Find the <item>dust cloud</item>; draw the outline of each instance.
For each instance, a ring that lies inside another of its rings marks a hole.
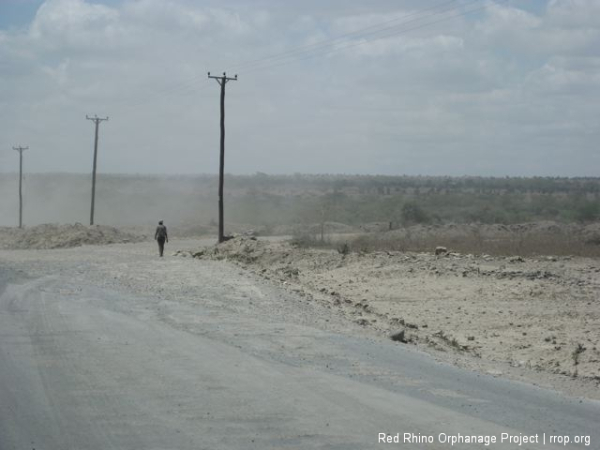
[[[95,211],[95,223],[105,225],[124,227],[149,226],[164,218],[169,224],[200,223],[209,223],[216,215],[216,189],[214,195],[209,192],[214,180],[209,177],[204,178],[190,177],[98,175],[97,180]],[[25,226],[33,226],[45,223],[65,224],[70,223],[89,224],[91,193],[91,175],[67,174],[35,174],[23,176],[23,221]],[[18,192],[18,174],[2,174],[0,178],[0,190],[3,194],[0,198],[0,226],[15,226],[18,222],[19,201]]]

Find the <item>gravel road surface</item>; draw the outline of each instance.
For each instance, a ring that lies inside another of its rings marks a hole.
[[[315,304],[225,262],[201,261],[185,258],[157,258],[154,242],[61,250],[3,251],[0,255],[0,450],[201,449],[359,449],[384,448],[428,449],[447,448],[551,449],[556,448],[600,448],[600,403],[568,397],[536,387],[466,371],[436,361],[401,344],[369,336],[360,327]],[[440,433],[497,437],[493,445],[440,443]],[[550,436],[584,437],[584,444],[550,445]],[[402,443],[403,433],[433,437],[433,443]],[[504,434],[520,438],[537,434],[539,443],[499,442]],[[380,443],[380,434],[400,435],[401,443]],[[198,248],[199,242],[172,242],[169,248]]]

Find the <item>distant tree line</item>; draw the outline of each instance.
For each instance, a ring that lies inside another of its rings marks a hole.
[[[349,195],[339,191],[321,194],[301,195],[280,195],[267,192],[252,191],[241,196],[231,198],[228,214],[232,221],[265,224],[280,224],[332,222],[338,222],[350,225],[357,225],[373,222],[391,223],[391,227],[395,227],[416,224],[449,223],[493,223],[506,224],[545,220],[552,220],[566,222],[588,222],[600,220],[600,201],[581,194],[559,195],[537,195],[507,194],[503,195],[471,193],[431,194],[426,196],[402,195],[379,196],[375,195]]]
[[[271,226],[281,224],[338,222],[351,225],[379,222],[396,227],[413,224],[456,223],[497,223],[506,224],[545,220],[588,222],[600,220],[600,178],[507,177],[503,178],[335,175],[270,175],[259,173],[251,175],[226,175],[226,222]],[[129,224],[152,220],[159,215],[172,221],[208,223],[216,218],[218,176],[214,175],[139,175],[99,174],[98,179],[98,217],[102,223]],[[78,174],[28,174],[24,180],[28,199],[25,205],[31,218],[37,211],[40,222],[86,220],[90,176]],[[15,195],[6,195],[0,199],[0,211],[6,214],[15,212]],[[16,187],[14,174],[0,174],[0,187],[5,194]]]

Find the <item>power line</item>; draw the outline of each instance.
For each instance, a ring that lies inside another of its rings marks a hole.
[[[296,54],[314,50],[326,46],[331,46],[335,45],[337,41],[341,41],[347,38],[354,38],[379,32],[392,27],[382,27],[391,23],[418,15],[430,10],[435,10],[442,6],[456,2],[458,0],[450,0],[425,9],[408,14],[389,20],[363,28],[352,31],[333,38],[323,40],[315,43],[297,47],[261,58],[244,62],[231,66],[229,70],[243,68],[260,63],[289,57]]]
[[[220,243],[225,240],[224,233],[224,210],[223,199],[224,177],[225,136],[225,86],[230,81],[237,81],[237,75],[233,78],[227,77],[225,71],[222,76],[211,76],[209,71],[208,73],[208,79],[215,79],[221,87],[220,114],[220,129],[221,133],[220,148],[219,184],[219,217],[218,242]]]
[[[414,26],[409,28],[399,29],[390,29],[388,33],[357,42],[349,42],[345,45],[337,46],[330,48],[325,47],[319,51],[303,55],[300,57],[294,58],[274,64],[264,64],[266,65],[251,68],[244,73],[247,73],[279,67],[293,63],[331,54],[340,51],[360,46],[379,40],[387,38],[423,28],[453,19],[471,14],[475,12],[487,9],[488,6],[484,6],[476,8],[436,20]],[[480,0],[474,0],[472,3],[478,2]]]
[[[90,225],[94,225],[94,218],[95,196],[96,178],[97,162],[98,142],[98,138],[99,124],[103,121],[107,121],[110,119],[108,117],[104,118],[100,118],[96,116],[92,117],[88,117],[86,114],[86,119],[95,122],[95,132],[94,149],[93,164],[92,187],[91,204],[90,221]]]
[[[462,8],[473,3],[481,2],[481,0],[471,0],[465,4],[449,7],[450,4],[455,4],[458,0],[449,0],[437,4],[431,7],[365,27],[339,36],[312,44],[297,47],[261,58],[247,61],[230,66],[229,71],[233,68],[242,69],[248,68],[247,72],[265,69],[271,67],[278,67],[285,64],[310,58],[321,55],[317,52],[313,57],[310,53],[325,50],[324,54],[330,53],[330,47],[335,51],[335,45],[352,42],[351,38],[370,36],[385,31],[389,31],[414,22]],[[181,92],[197,91],[207,89],[207,85],[197,89],[197,83],[202,75],[197,75],[166,88],[153,92],[153,98],[166,96]],[[125,106],[129,108],[136,108],[147,103],[149,99],[144,99]],[[416,18],[390,27],[389,24],[417,16]],[[282,64],[272,64],[286,59],[290,60]],[[363,45],[363,41],[355,44]],[[295,59],[298,55],[300,58]]]

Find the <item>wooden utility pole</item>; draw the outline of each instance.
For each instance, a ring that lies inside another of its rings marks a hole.
[[[27,147],[17,146],[19,147],[13,147],[13,149],[19,152],[19,228],[23,228],[22,219],[23,198],[22,193],[22,184],[23,162],[23,152],[29,148]]]
[[[104,121],[108,121],[108,117],[104,118],[98,118],[97,115],[93,117],[86,116],[86,120],[92,120],[95,124],[95,132],[94,151],[93,164],[92,187],[91,205],[90,220],[90,225],[94,224],[95,193],[96,177],[97,162],[98,140],[98,136],[99,126],[100,122]]]
[[[223,192],[224,180],[224,167],[225,145],[225,86],[228,81],[237,81],[237,75],[233,78],[227,78],[225,71],[222,76],[211,76],[209,71],[207,77],[217,80],[221,88],[220,115],[220,127],[221,131],[220,150],[220,160],[219,183],[219,230],[218,243],[225,241],[224,232]]]

